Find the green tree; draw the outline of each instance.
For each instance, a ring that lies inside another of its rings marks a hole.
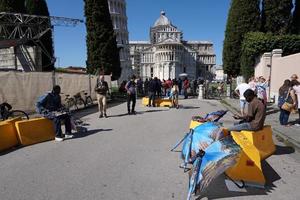
[[[292,29],[292,33],[296,34],[300,34],[300,0],[296,0],[295,3],[295,9],[293,15]]]
[[[291,10],[292,12],[293,4],[293,0],[263,0],[262,3],[262,26],[261,30],[264,32],[270,32],[276,34],[286,34],[290,32],[290,27],[292,19]]]
[[[42,70],[45,71],[50,71],[54,70],[54,64],[53,59],[54,53],[53,42],[52,33],[53,32],[49,31],[42,36],[40,40],[41,42],[45,48],[46,52],[42,51],[42,63],[43,67]],[[27,14],[36,15],[49,16],[49,12],[47,4],[48,3],[44,0],[25,0],[25,5]],[[51,23],[49,20],[47,23]]]
[[[25,12],[24,1],[25,0],[0,0],[0,12],[10,12],[19,13],[23,13]]]
[[[84,0],[85,4],[85,11],[87,34],[86,40],[87,44],[87,66],[88,72],[94,74],[98,72],[106,74],[111,74],[112,72],[113,79],[118,79],[121,74],[121,70],[119,56],[119,51],[117,47],[116,37],[114,32],[110,14],[107,0]]]
[[[260,10],[259,6],[260,4],[260,0],[232,0],[231,5],[228,16],[225,34],[225,37],[223,51],[223,63],[225,72],[229,75],[236,76],[240,74],[240,65],[241,47],[244,35],[248,32],[253,31],[257,31],[260,26]]]

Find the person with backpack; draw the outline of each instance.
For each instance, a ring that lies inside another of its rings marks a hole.
[[[136,86],[135,79],[136,79],[135,75],[132,75],[131,80],[127,82],[127,83],[125,87],[125,88],[127,92],[127,105],[128,115],[132,114],[134,115],[136,114],[135,110],[136,98]],[[130,102],[132,102],[132,107],[130,111],[130,108]]]
[[[66,138],[70,138],[73,137],[71,130],[72,130],[71,123],[71,118],[69,114],[61,111],[64,109],[61,103],[61,97],[60,95],[61,89],[59,85],[55,85],[50,93],[48,93],[44,95],[39,98],[36,107],[37,105],[37,111],[45,117],[53,121],[54,122],[55,136],[55,141],[62,141]],[[61,126],[61,121],[64,121],[65,127],[65,134],[62,133]]]
[[[100,113],[99,118],[103,118],[103,115],[106,119],[108,117],[106,113],[107,107],[107,98],[106,96],[109,90],[108,83],[104,80],[104,76],[102,75],[100,75],[95,87],[95,92],[96,90],[97,96],[98,108]]]

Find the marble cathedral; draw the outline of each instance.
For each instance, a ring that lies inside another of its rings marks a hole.
[[[213,43],[206,41],[185,41],[183,38],[183,32],[173,25],[166,15],[164,11],[162,11],[160,16],[156,21],[153,27],[150,28],[150,41],[129,41],[131,65],[136,74],[142,78],[157,77],[160,79],[177,78],[183,73],[188,74],[191,79],[202,77],[206,79],[211,69],[216,64],[216,56],[214,52]]]

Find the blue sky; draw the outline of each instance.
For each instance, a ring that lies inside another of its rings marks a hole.
[[[172,24],[178,27],[184,34],[183,36],[185,40],[205,40],[212,41],[215,46],[215,52],[217,56],[217,64],[222,64],[222,49],[227,16],[230,4],[230,0],[127,0],[127,9],[129,40],[149,40],[149,30],[159,16],[161,9],[165,11],[167,17],[171,20]],[[86,48],[85,44],[86,34],[85,23],[75,27],[55,27],[55,33],[54,37],[55,45],[55,54],[58,59],[56,66],[85,66],[86,56]],[[53,16],[61,16],[73,18],[84,19],[83,0],[48,0],[49,13]]]

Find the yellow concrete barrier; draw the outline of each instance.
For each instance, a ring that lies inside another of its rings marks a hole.
[[[166,99],[156,98],[155,101],[155,106],[159,106],[162,107],[166,106],[170,107],[172,106],[172,102],[171,99]],[[143,97],[142,100],[142,105],[147,106],[149,102],[149,97]]]
[[[197,121],[191,120],[189,128],[192,129],[193,129],[202,124],[202,123]]]
[[[171,107],[172,105],[172,100],[170,99],[160,99],[159,104],[160,107]]]
[[[242,149],[242,152],[240,158],[235,166],[232,167],[227,170],[226,173],[231,179],[238,181],[244,181],[246,184],[251,185],[264,186],[266,182],[265,178],[262,171],[261,163],[261,159],[259,150],[255,147],[243,133],[239,132],[231,132],[231,134],[236,143],[239,144]]]
[[[262,130],[254,132],[252,131],[241,131],[242,134],[258,149],[262,160],[268,157],[274,153],[276,149],[276,148],[273,141],[272,134],[272,130],[271,126],[265,126]]]
[[[4,150],[6,150],[16,146],[20,144],[19,143],[17,136],[17,132],[15,126],[15,122],[20,120],[20,118],[16,118],[14,119],[3,121],[0,122],[0,152]]]
[[[22,121],[16,122],[16,127],[20,142],[24,146],[38,143],[50,140],[53,140],[55,137],[54,129],[54,125],[52,121],[45,118],[35,118],[37,119],[33,119]]]

